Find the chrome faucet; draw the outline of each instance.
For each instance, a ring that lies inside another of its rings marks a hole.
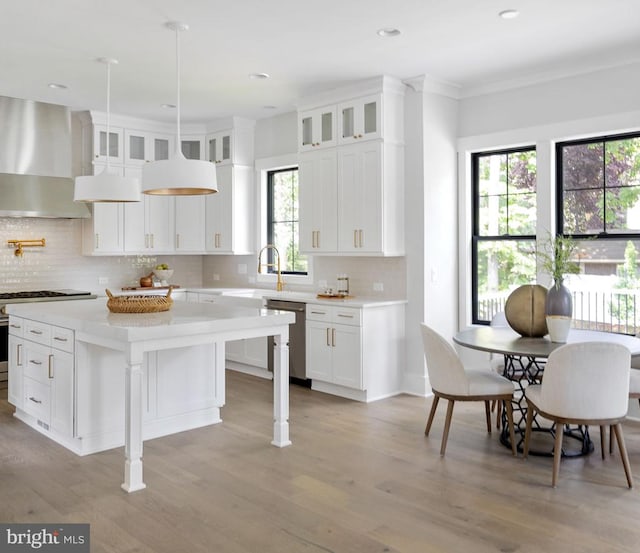
[[[259,275],[263,266],[270,267],[275,267],[277,272],[276,291],[283,291],[284,287],[284,282],[282,281],[281,272],[280,254],[276,246],[271,244],[266,244],[260,251],[258,255],[258,267],[257,271]],[[275,253],[277,257],[277,263],[261,263],[261,258],[262,252],[267,249],[272,249]]]

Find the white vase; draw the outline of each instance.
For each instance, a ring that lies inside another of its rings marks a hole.
[[[547,327],[549,332],[549,337],[552,342],[561,343],[566,343],[571,325],[571,317],[552,315],[548,315],[546,318]]]

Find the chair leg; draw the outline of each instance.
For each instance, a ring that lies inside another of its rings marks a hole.
[[[448,400],[448,403],[442,440],[440,454],[440,455],[444,457],[446,448],[451,421],[453,410],[454,404],[454,400]]]
[[[500,430],[501,426],[502,408],[502,402],[501,400],[497,400],[497,407],[496,412],[497,410],[496,417],[496,430]]]
[[[556,434],[555,437],[554,453],[553,466],[552,483],[552,487],[555,488],[557,483],[558,473],[559,475],[560,462],[562,454],[562,450],[563,432],[564,429],[562,424],[556,422],[555,427]]]
[[[507,423],[509,427],[510,438],[513,456],[517,456],[517,445],[515,439],[515,434],[513,418],[513,410],[512,405],[510,400],[505,400],[505,407],[507,418]]]
[[[487,428],[487,432],[491,434],[491,417],[490,406],[490,402],[489,400],[485,400],[484,402],[485,406],[485,411]]]
[[[621,424],[619,423],[611,427],[616,436],[618,446],[622,460],[625,473],[627,479],[628,487],[631,488],[633,487],[633,481],[626,447],[623,436]]]
[[[610,426],[609,429],[610,432],[609,437],[609,454],[612,455],[613,453],[613,448],[614,432],[612,428],[612,426]]]
[[[606,428],[604,425],[600,425],[600,434],[601,452],[601,456],[604,461],[605,458],[605,446],[606,432]],[[611,449],[611,445],[610,443],[610,447]]]
[[[530,403],[527,408],[526,424],[525,433],[525,439],[523,449],[523,456],[526,460],[529,450],[530,439],[532,431],[533,415],[533,408]]]
[[[425,435],[428,436],[430,431],[431,427],[435,414],[438,404],[440,397],[436,394],[435,393],[434,397],[425,430]]]

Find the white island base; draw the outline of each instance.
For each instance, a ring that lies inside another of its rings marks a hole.
[[[131,492],[144,489],[142,456],[143,440],[220,422],[219,410],[225,400],[224,344],[228,341],[274,335],[274,417],[272,446],[289,446],[288,357],[289,324],[295,321],[293,313],[268,310],[176,302],[170,312],[146,314],[110,314],[102,300],[81,301],[10,305],[7,309],[10,315],[9,401],[17,407],[15,416],[81,456],[125,444],[124,491]]]

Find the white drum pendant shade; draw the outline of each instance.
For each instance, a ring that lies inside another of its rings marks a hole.
[[[74,201],[92,202],[137,202],[141,201],[140,189],[138,179],[134,178],[108,174],[106,168],[102,173],[92,176],[84,176],[76,177],[74,191]]]
[[[181,152],[176,152],[171,159],[152,162],[144,165],[142,171],[143,192],[147,194],[164,195],[196,195],[209,194],[217,192],[217,183],[215,165],[207,161],[186,159]]]
[[[97,175],[84,176],[76,177],[74,188],[74,201],[91,203],[100,202],[137,202],[141,201],[140,185],[138,179],[119,175],[111,174],[109,168],[110,112],[110,69],[112,64],[118,64],[117,60],[109,58],[98,58],[98,62],[106,64],[107,68],[107,93],[106,158],[106,165],[103,171]]]
[[[188,159],[182,154],[181,147],[180,118],[180,65],[179,32],[188,30],[188,25],[178,22],[167,22],[166,27],[176,32],[176,128],[176,151],[170,159],[154,161],[143,166],[142,177],[142,193],[156,195],[198,195],[209,194],[217,192],[217,183],[215,165],[208,161]]]

